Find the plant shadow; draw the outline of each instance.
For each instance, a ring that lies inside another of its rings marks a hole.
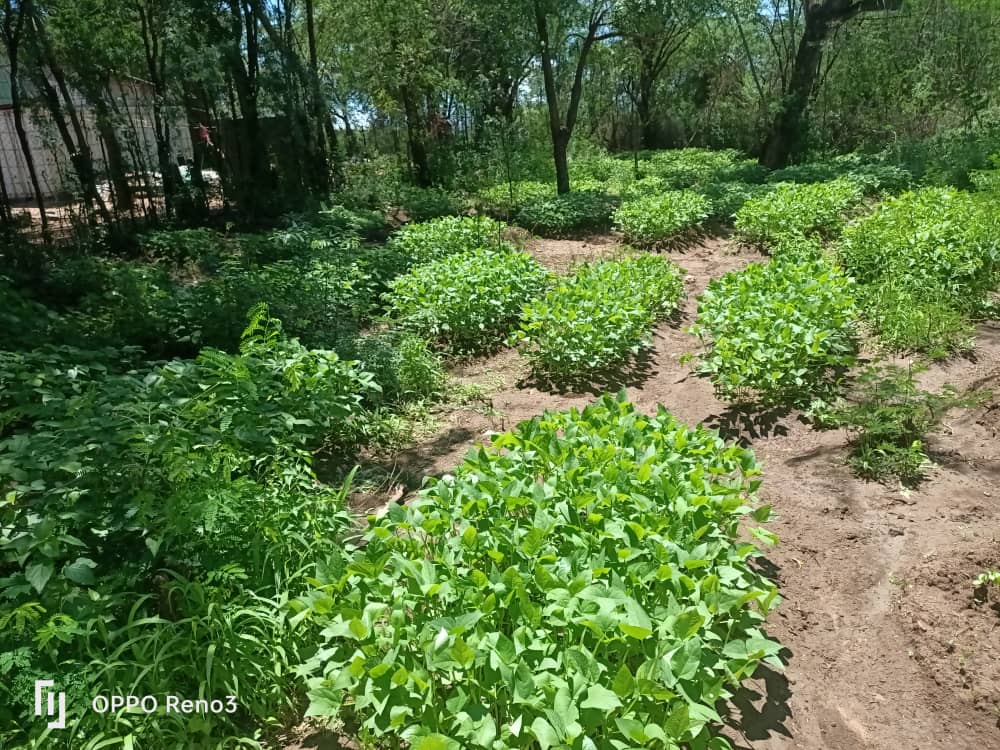
[[[639,388],[658,371],[654,368],[654,351],[648,347],[643,349],[617,371],[607,370],[591,373],[575,378],[554,379],[541,374],[531,373],[516,384],[520,388],[529,387],[557,395],[590,394],[596,396],[630,387]]]
[[[780,422],[792,412],[792,407],[788,406],[765,407],[750,403],[737,403],[729,406],[720,413],[709,416],[704,423],[706,427],[717,430],[723,439],[737,441],[742,447],[749,447],[753,440],[776,436],[788,436],[788,427]]]
[[[792,713],[788,705],[791,694],[789,681],[783,673],[765,664],[760,664],[751,679],[747,680],[730,700],[719,707],[723,723],[747,743],[741,743],[738,739],[734,746],[736,750],[751,750],[753,742],[765,740],[775,735],[791,738],[791,733],[786,724]],[[786,648],[781,651],[780,659],[787,665],[793,653]]]

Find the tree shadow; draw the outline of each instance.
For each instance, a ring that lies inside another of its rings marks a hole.
[[[749,447],[753,440],[775,436],[787,436],[789,428],[780,422],[792,412],[792,407],[788,406],[765,407],[750,403],[737,403],[729,406],[720,413],[710,416],[703,422],[706,427],[717,430],[723,439],[737,441],[742,447]]]

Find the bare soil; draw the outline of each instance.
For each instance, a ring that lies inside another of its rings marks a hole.
[[[637,407],[652,412],[659,403],[689,424],[704,424],[751,446],[765,468],[761,498],[773,505],[778,517],[768,525],[782,541],[767,557],[784,599],[769,621],[769,632],[786,646],[784,673],[762,670],[735,701],[727,732],[739,747],[760,750],[792,748],[840,750],[986,750],[1000,747],[1000,596],[976,602],[971,581],[983,570],[1000,566],[1000,397],[975,410],[953,410],[928,445],[938,464],[916,491],[856,479],[845,464],[847,437],[843,431],[816,431],[795,412],[744,416],[716,398],[710,383],[692,374],[680,355],[698,350],[698,341],[685,331],[695,315],[695,298],[711,279],[761,258],[758,254],[721,238],[710,238],[669,256],[686,271],[687,299],[677,320],[659,327],[650,356],[622,376],[621,383]],[[552,393],[529,383],[523,361],[507,351],[460,368],[453,374],[462,383],[479,383],[493,395],[485,401],[441,412],[439,433],[394,457],[407,475],[437,475],[452,469],[473,445],[544,410],[586,406],[594,393]],[[1000,326],[984,325],[979,328],[975,357],[935,365],[922,377],[927,388],[949,383],[960,389],[1000,389]],[[575,261],[615,253],[614,237],[584,241],[533,241],[528,248],[554,270],[564,271]]]

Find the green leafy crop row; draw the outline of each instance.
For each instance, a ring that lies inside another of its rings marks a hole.
[[[560,237],[593,230],[607,229],[611,223],[611,218],[615,205],[615,199],[603,192],[590,190],[579,190],[573,192],[527,203],[521,206],[517,214],[517,223],[532,232],[545,237]]]
[[[813,396],[824,395],[837,375],[854,362],[856,347],[856,313],[852,280],[822,258],[802,259],[789,258],[764,265],[752,265],[712,281],[699,301],[697,324],[691,329],[707,346],[698,370],[711,378],[718,393],[729,400],[757,401],[767,405],[807,403]]]
[[[565,383],[585,379],[622,366],[646,344],[656,321],[672,313],[684,292],[681,271],[663,257],[643,254],[616,260],[584,265],[538,300],[525,304],[519,329],[512,338],[531,363],[536,374]]]
[[[773,189],[762,195],[749,200],[736,212],[735,225],[738,235],[748,243],[766,246],[782,236],[818,233],[829,235],[835,234],[843,224],[845,212],[860,203],[864,193],[855,182],[845,179],[838,179],[828,182],[805,184],[784,183],[775,185]]]
[[[522,306],[544,290],[550,279],[549,273],[530,255],[505,249],[480,249],[460,253],[415,267],[409,273],[394,280],[386,297],[393,315],[408,329],[436,340],[454,352],[482,352],[498,346],[517,321]]]
[[[642,247],[653,247],[668,242],[697,227],[709,216],[710,204],[707,198],[692,191],[669,191],[632,200],[623,204],[614,214],[615,223],[624,235],[627,242]]]
[[[389,745],[404,739],[414,749],[481,749],[579,747],[728,748],[729,742],[712,734],[720,719],[717,706],[764,661],[777,666],[780,646],[761,631],[762,620],[778,601],[776,589],[751,562],[759,553],[755,544],[739,540],[741,520],[767,521],[770,506],[755,506],[759,470],[750,451],[724,444],[715,433],[685,427],[662,409],[652,417],[637,412],[622,396],[607,396],[580,412],[546,413],[495,439],[492,449],[473,450],[454,474],[430,483],[408,506],[394,506],[365,533],[365,543],[341,574],[330,577],[299,604],[303,615],[325,624],[322,643],[306,669],[312,677],[310,714],[347,719]],[[769,545],[777,539],[762,528],[751,528],[752,537]]]

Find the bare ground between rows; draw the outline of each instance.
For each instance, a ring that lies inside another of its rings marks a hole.
[[[953,410],[929,446],[940,463],[917,491],[861,482],[845,467],[846,437],[842,431],[816,432],[791,413],[758,418],[734,414],[716,398],[709,382],[692,375],[679,356],[697,349],[697,341],[684,331],[695,314],[695,298],[711,279],[758,259],[760,255],[722,239],[710,238],[670,257],[686,271],[687,298],[679,321],[658,328],[643,382],[625,387],[631,401],[650,413],[659,403],[688,424],[705,424],[750,444],[765,468],[761,499],[772,504],[778,517],[768,525],[782,541],[767,557],[785,600],[769,621],[769,632],[786,646],[788,659],[785,673],[761,673],[735,700],[728,733],[741,748],[772,750],[792,748],[836,750],[983,750],[1000,747],[1000,608],[973,602],[971,579],[985,568],[1000,565],[1000,399],[972,411]],[[394,457],[397,465],[411,475],[437,475],[452,469],[473,445],[548,408],[582,407],[594,399],[591,393],[555,394],[524,385],[527,373],[517,354],[508,351],[463,367],[453,374],[461,381],[487,383],[495,390],[490,403],[442,413],[439,433]],[[924,385],[1000,390],[1000,326],[980,326],[975,357],[933,366],[923,377]],[[564,271],[575,261],[614,254],[618,246],[612,236],[583,241],[534,241],[528,248],[554,270]]]

